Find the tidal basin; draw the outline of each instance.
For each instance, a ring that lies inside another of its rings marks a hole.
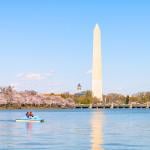
[[[34,111],[34,115],[35,114],[47,120],[43,123],[31,123],[15,122],[15,119],[21,117],[25,114],[26,110],[0,110],[0,150],[15,150],[38,149],[42,149],[47,150],[51,149],[56,150],[150,150],[150,109],[100,109],[102,110],[78,109],[69,110],[65,110],[44,110]]]

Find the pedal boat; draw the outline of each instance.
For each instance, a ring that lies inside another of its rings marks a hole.
[[[35,116],[34,117],[30,117],[30,118],[25,117],[18,119],[16,119],[16,122],[44,122],[44,119],[39,118],[41,117]]]

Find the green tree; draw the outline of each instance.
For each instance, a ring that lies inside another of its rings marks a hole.
[[[125,104],[129,104],[130,99],[129,95],[127,95],[125,100]]]
[[[80,104],[91,104],[92,102],[92,95],[91,91],[83,91],[85,92],[78,93],[78,94],[74,96],[75,103]]]

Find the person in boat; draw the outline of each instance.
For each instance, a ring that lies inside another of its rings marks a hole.
[[[34,117],[33,113],[31,112],[29,112],[29,117]]]
[[[29,112],[27,112],[26,115],[27,118],[31,117],[30,116]]]

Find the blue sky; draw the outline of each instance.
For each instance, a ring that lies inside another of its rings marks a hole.
[[[150,63],[150,0],[90,0],[78,0],[74,1],[64,0],[21,0],[7,0],[3,1],[0,1],[0,80],[0,86],[14,85],[17,90],[32,89],[42,92],[76,92],[76,84],[81,83],[84,91],[91,88],[91,75],[88,70],[91,70],[92,56],[92,48],[93,28],[97,22],[101,28],[102,36],[103,62],[103,77],[104,93],[115,92],[119,92],[125,94],[129,94],[140,91],[146,91],[150,90],[150,71],[149,67]]]

